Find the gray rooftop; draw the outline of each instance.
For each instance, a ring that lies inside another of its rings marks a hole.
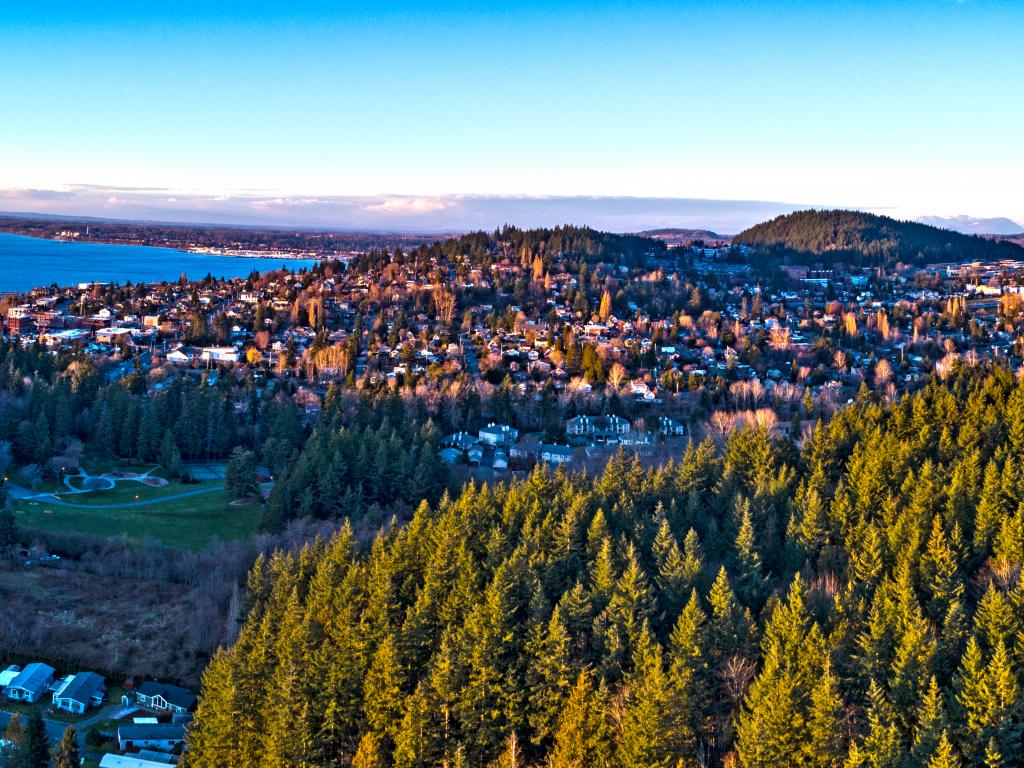
[[[76,674],[59,694],[58,698],[70,699],[87,704],[103,690],[105,681],[103,677],[93,672],[81,672]]]
[[[27,665],[11,682],[9,687],[36,691],[47,686],[55,672],[54,668],[42,663],[36,662]]]
[[[118,728],[118,738],[122,741],[182,740],[185,730],[184,725],[175,723],[158,723],[156,724],[125,725]]]

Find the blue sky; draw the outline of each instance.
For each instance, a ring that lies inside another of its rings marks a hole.
[[[208,221],[246,205],[269,219],[323,200],[362,198],[402,226],[431,217],[455,196],[613,196],[755,200],[887,210],[900,215],[955,214],[1024,218],[1024,197],[1017,189],[1024,166],[1024,8],[1017,2],[930,0],[883,2],[578,2],[202,3],[37,2],[6,6],[0,20],[0,94],[6,107],[0,125],[0,209],[89,212],[108,216],[138,212],[140,198],[163,219],[200,205]]]

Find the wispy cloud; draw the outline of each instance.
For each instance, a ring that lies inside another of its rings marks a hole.
[[[42,201],[72,198],[74,196],[74,192],[48,189],[38,189],[12,188],[10,189],[0,189],[0,199],[15,200]]]
[[[440,197],[419,197],[393,196],[372,202],[363,206],[363,210],[376,213],[395,214],[426,214],[453,208],[457,203],[453,200]]]
[[[1,207],[9,211],[74,216],[111,216],[131,220],[322,228],[433,231],[459,231],[494,228],[509,222],[521,226],[551,226],[568,223],[585,224],[614,231],[633,231],[662,227],[708,228],[728,234],[760,221],[805,206],[783,202],[760,201],[578,196],[423,195],[330,196],[278,195],[250,190],[214,195],[162,188],[130,188],[76,183],[60,189],[0,189]]]

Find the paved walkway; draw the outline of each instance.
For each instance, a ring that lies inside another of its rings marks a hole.
[[[90,510],[106,510],[129,509],[146,506],[157,505],[176,500],[198,496],[221,490],[218,486],[206,487],[146,500],[101,505],[97,504],[79,504],[68,502],[53,494],[39,494],[9,483],[8,487],[14,499],[34,500],[65,507]]]

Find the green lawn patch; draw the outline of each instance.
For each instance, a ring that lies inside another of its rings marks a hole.
[[[257,531],[263,509],[258,502],[232,506],[230,496],[222,487],[204,494],[148,505],[114,509],[103,509],[104,504],[132,503],[136,495],[143,501],[168,497],[176,494],[220,485],[216,483],[185,485],[174,483],[164,489],[155,489],[133,482],[119,484],[115,490],[65,496],[65,500],[83,507],[66,507],[44,500],[20,501],[15,504],[18,524],[24,527],[56,532],[76,532],[105,537],[125,536],[138,541],[146,537],[160,541],[167,546],[194,549],[203,548],[215,535],[224,541],[250,537]]]
[[[107,686],[104,704],[120,704],[126,690],[120,686],[112,684]]]

